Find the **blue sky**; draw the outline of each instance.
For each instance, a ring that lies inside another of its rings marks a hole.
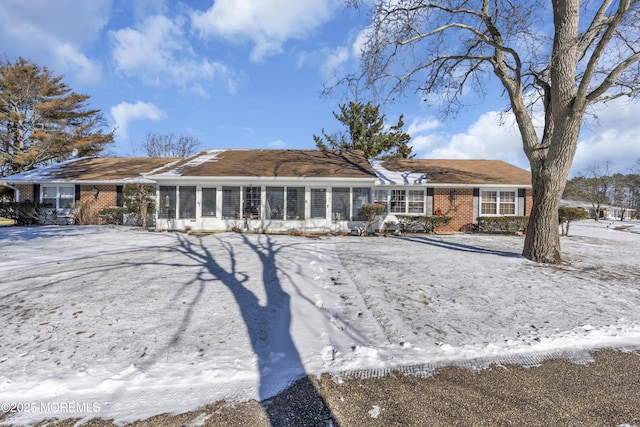
[[[102,110],[110,126],[117,127],[116,143],[109,151],[118,156],[144,155],[137,147],[144,139],[147,132],[192,136],[200,140],[205,148],[315,148],[312,136],[324,129],[331,134],[342,129],[332,115],[345,100],[340,91],[329,97],[321,97],[323,85],[334,76],[357,68],[359,35],[367,23],[365,13],[346,8],[341,0],[192,0],[181,2],[166,0],[119,1],[115,0],[1,0],[0,5],[0,51],[12,61],[21,56],[48,67],[55,75],[65,75],[65,81],[74,91],[91,95],[90,106]],[[405,130],[411,134],[414,154],[420,158],[474,158],[501,159],[529,169],[517,131],[510,117],[500,120],[500,112],[508,103],[495,92],[483,100],[468,98],[469,106],[456,117],[446,120],[440,117],[438,105],[425,105],[418,96],[409,95],[382,109],[393,125],[401,113],[405,116]],[[584,128],[572,171],[573,175],[594,161],[611,160],[616,170],[626,173],[640,155],[640,105],[616,102],[597,112],[598,119]]]

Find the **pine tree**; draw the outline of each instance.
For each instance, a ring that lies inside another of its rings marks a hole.
[[[367,158],[375,158],[379,157],[390,158],[412,158],[411,148],[408,144],[411,136],[402,130],[404,124],[402,114],[395,126],[391,126],[389,130],[385,130],[385,116],[380,114],[380,105],[375,106],[368,102],[367,104],[351,102],[347,104],[339,105],[340,113],[333,112],[334,117],[346,127],[348,131],[335,135],[329,135],[322,129],[322,137],[315,135],[313,137],[318,149],[324,150],[331,149],[339,149],[362,150]]]
[[[45,67],[41,67],[23,58],[20,58],[13,63],[6,59],[0,62],[0,176],[5,176],[26,171],[40,166],[66,160],[74,155],[85,156],[92,156],[102,151],[114,138],[113,130],[103,134],[105,123],[100,110],[89,109],[87,102],[90,96],[73,92],[63,81],[63,76],[55,76]]]

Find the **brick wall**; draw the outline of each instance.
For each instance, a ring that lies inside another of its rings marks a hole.
[[[94,185],[81,185],[80,190],[80,202],[90,201],[95,203],[93,205],[96,213],[105,208],[117,206],[117,189],[116,185],[96,185],[99,191],[97,198],[94,195],[93,191]]]
[[[527,189],[525,193],[525,215],[530,217],[532,208],[533,202],[533,198],[532,189]]]
[[[29,201],[34,201],[33,186],[33,184],[19,184],[14,186],[18,189],[20,193],[19,198],[20,196],[20,201],[31,200]]]
[[[433,206],[434,210],[433,214],[440,214],[452,217],[452,219],[448,226],[442,227],[436,230],[437,232],[458,231],[466,231],[470,230],[473,222],[473,188],[460,188],[456,189],[455,202],[451,196],[453,189],[441,188],[434,188]]]

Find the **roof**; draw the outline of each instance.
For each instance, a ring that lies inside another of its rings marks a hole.
[[[1,180],[9,183],[56,182],[138,182],[153,183],[164,179],[208,177],[293,177],[359,179],[376,179],[379,185],[427,184],[432,185],[497,185],[531,187],[531,176],[528,171],[499,160],[462,160],[406,159],[368,160],[361,151],[338,150],[206,150],[187,159],[165,158],[84,158],[74,159],[4,178]]]
[[[443,184],[466,185],[506,185],[531,186],[531,176],[530,172],[500,160],[450,160],[428,159],[389,159],[385,160],[373,160],[372,164],[378,177],[377,184]]]
[[[176,162],[181,159],[167,158],[88,158],[74,159],[48,166],[41,167],[33,170],[3,178],[6,182],[38,182],[42,181],[99,182],[109,181],[116,182],[144,182],[143,174]]]
[[[375,178],[375,172],[362,151],[330,150],[325,151],[313,150],[207,150],[192,157],[148,175],[150,178],[173,177],[310,177],[337,178]]]

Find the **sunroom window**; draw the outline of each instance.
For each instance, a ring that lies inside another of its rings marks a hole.
[[[310,210],[311,218],[326,218],[326,189],[320,188],[316,189],[311,189],[310,194],[311,199],[310,200],[311,205]]]
[[[217,188],[202,188],[202,216],[216,216],[216,206]]]
[[[239,213],[240,209],[240,187],[222,187],[222,219],[239,219],[240,217]]]
[[[288,187],[286,191],[286,220],[299,220],[304,219],[305,213],[305,187]]]
[[[353,214],[353,220],[362,220],[365,218],[360,217],[360,211],[363,205],[370,203],[370,194],[371,192],[369,188],[353,188],[352,190],[353,194],[352,198]]]
[[[350,196],[350,188],[338,188],[334,187],[332,190],[332,219],[337,220],[349,220]]]
[[[195,208],[196,208],[196,186],[179,186],[180,218],[187,218],[185,219],[195,218],[196,216]]]
[[[261,195],[261,187],[244,187],[244,218],[253,219],[260,219]]]

